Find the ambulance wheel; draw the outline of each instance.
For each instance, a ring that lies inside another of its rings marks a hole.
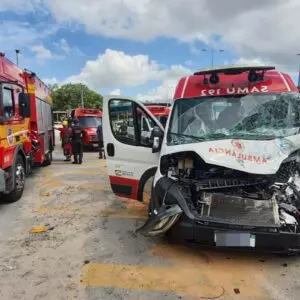
[[[14,189],[8,194],[3,194],[2,198],[4,202],[8,203],[12,203],[18,201],[22,196],[25,186],[25,179],[26,175],[25,171],[25,167],[23,159],[20,155],[17,155],[16,161],[15,168],[12,172],[16,173],[15,174],[15,178]]]

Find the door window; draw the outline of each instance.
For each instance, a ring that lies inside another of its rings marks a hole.
[[[134,105],[132,101],[126,100],[122,100],[112,99],[109,103],[109,109],[111,125],[112,132],[117,140],[123,143],[131,145],[136,145],[137,143],[136,133],[136,129],[134,125]]]
[[[142,126],[141,126],[143,131],[149,131],[148,123],[147,122],[145,117],[142,117]]]
[[[141,145],[143,146],[150,147],[152,146],[151,141],[151,134],[152,130],[155,125],[154,121],[139,107],[137,107],[137,121],[139,133],[139,140]]]
[[[148,147],[152,147],[151,138],[152,129],[157,125],[152,118],[137,104],[129,100],[110,99],[109,104],[109,109],[111,125],[112,132],[117,140],[123,143],[131,145]]]
[[[11,119],[14,115],[15,111],[14,104],[14,99],[13,90],[9,88],[5,87],[3,89],[3,113],[5,118],[7,119]]]

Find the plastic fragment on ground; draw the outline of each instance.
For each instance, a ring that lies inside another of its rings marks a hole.
[[[48,230],[48,228],[42,225],[40,226],[36,226],[32,227],[30,232],[33,233],[40,233],[47,232]]]

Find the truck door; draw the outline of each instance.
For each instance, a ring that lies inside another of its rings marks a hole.
[[[161,124],[155,118],[147,109],[146,107],[134,100],[119,97],[117,98],[104,98],[103,109],[104,107],[103,122],[103,132],[108,173],[112,190],[117,195],[123,197],[142,201],[144,185],[150,177],[154,175],[158,164],[159,157],[159,153],[152,153],[152,145],[149,139],[146,140],[142,138],[142,119],[145,118],[148,120],[152,128],[157,125],[163,131]],[[120,126],[116,123],[122,121]]]

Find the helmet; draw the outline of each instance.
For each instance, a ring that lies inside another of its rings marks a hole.
[[[63,122],[63,126],[68,126],[68,121],[64,120]]]

